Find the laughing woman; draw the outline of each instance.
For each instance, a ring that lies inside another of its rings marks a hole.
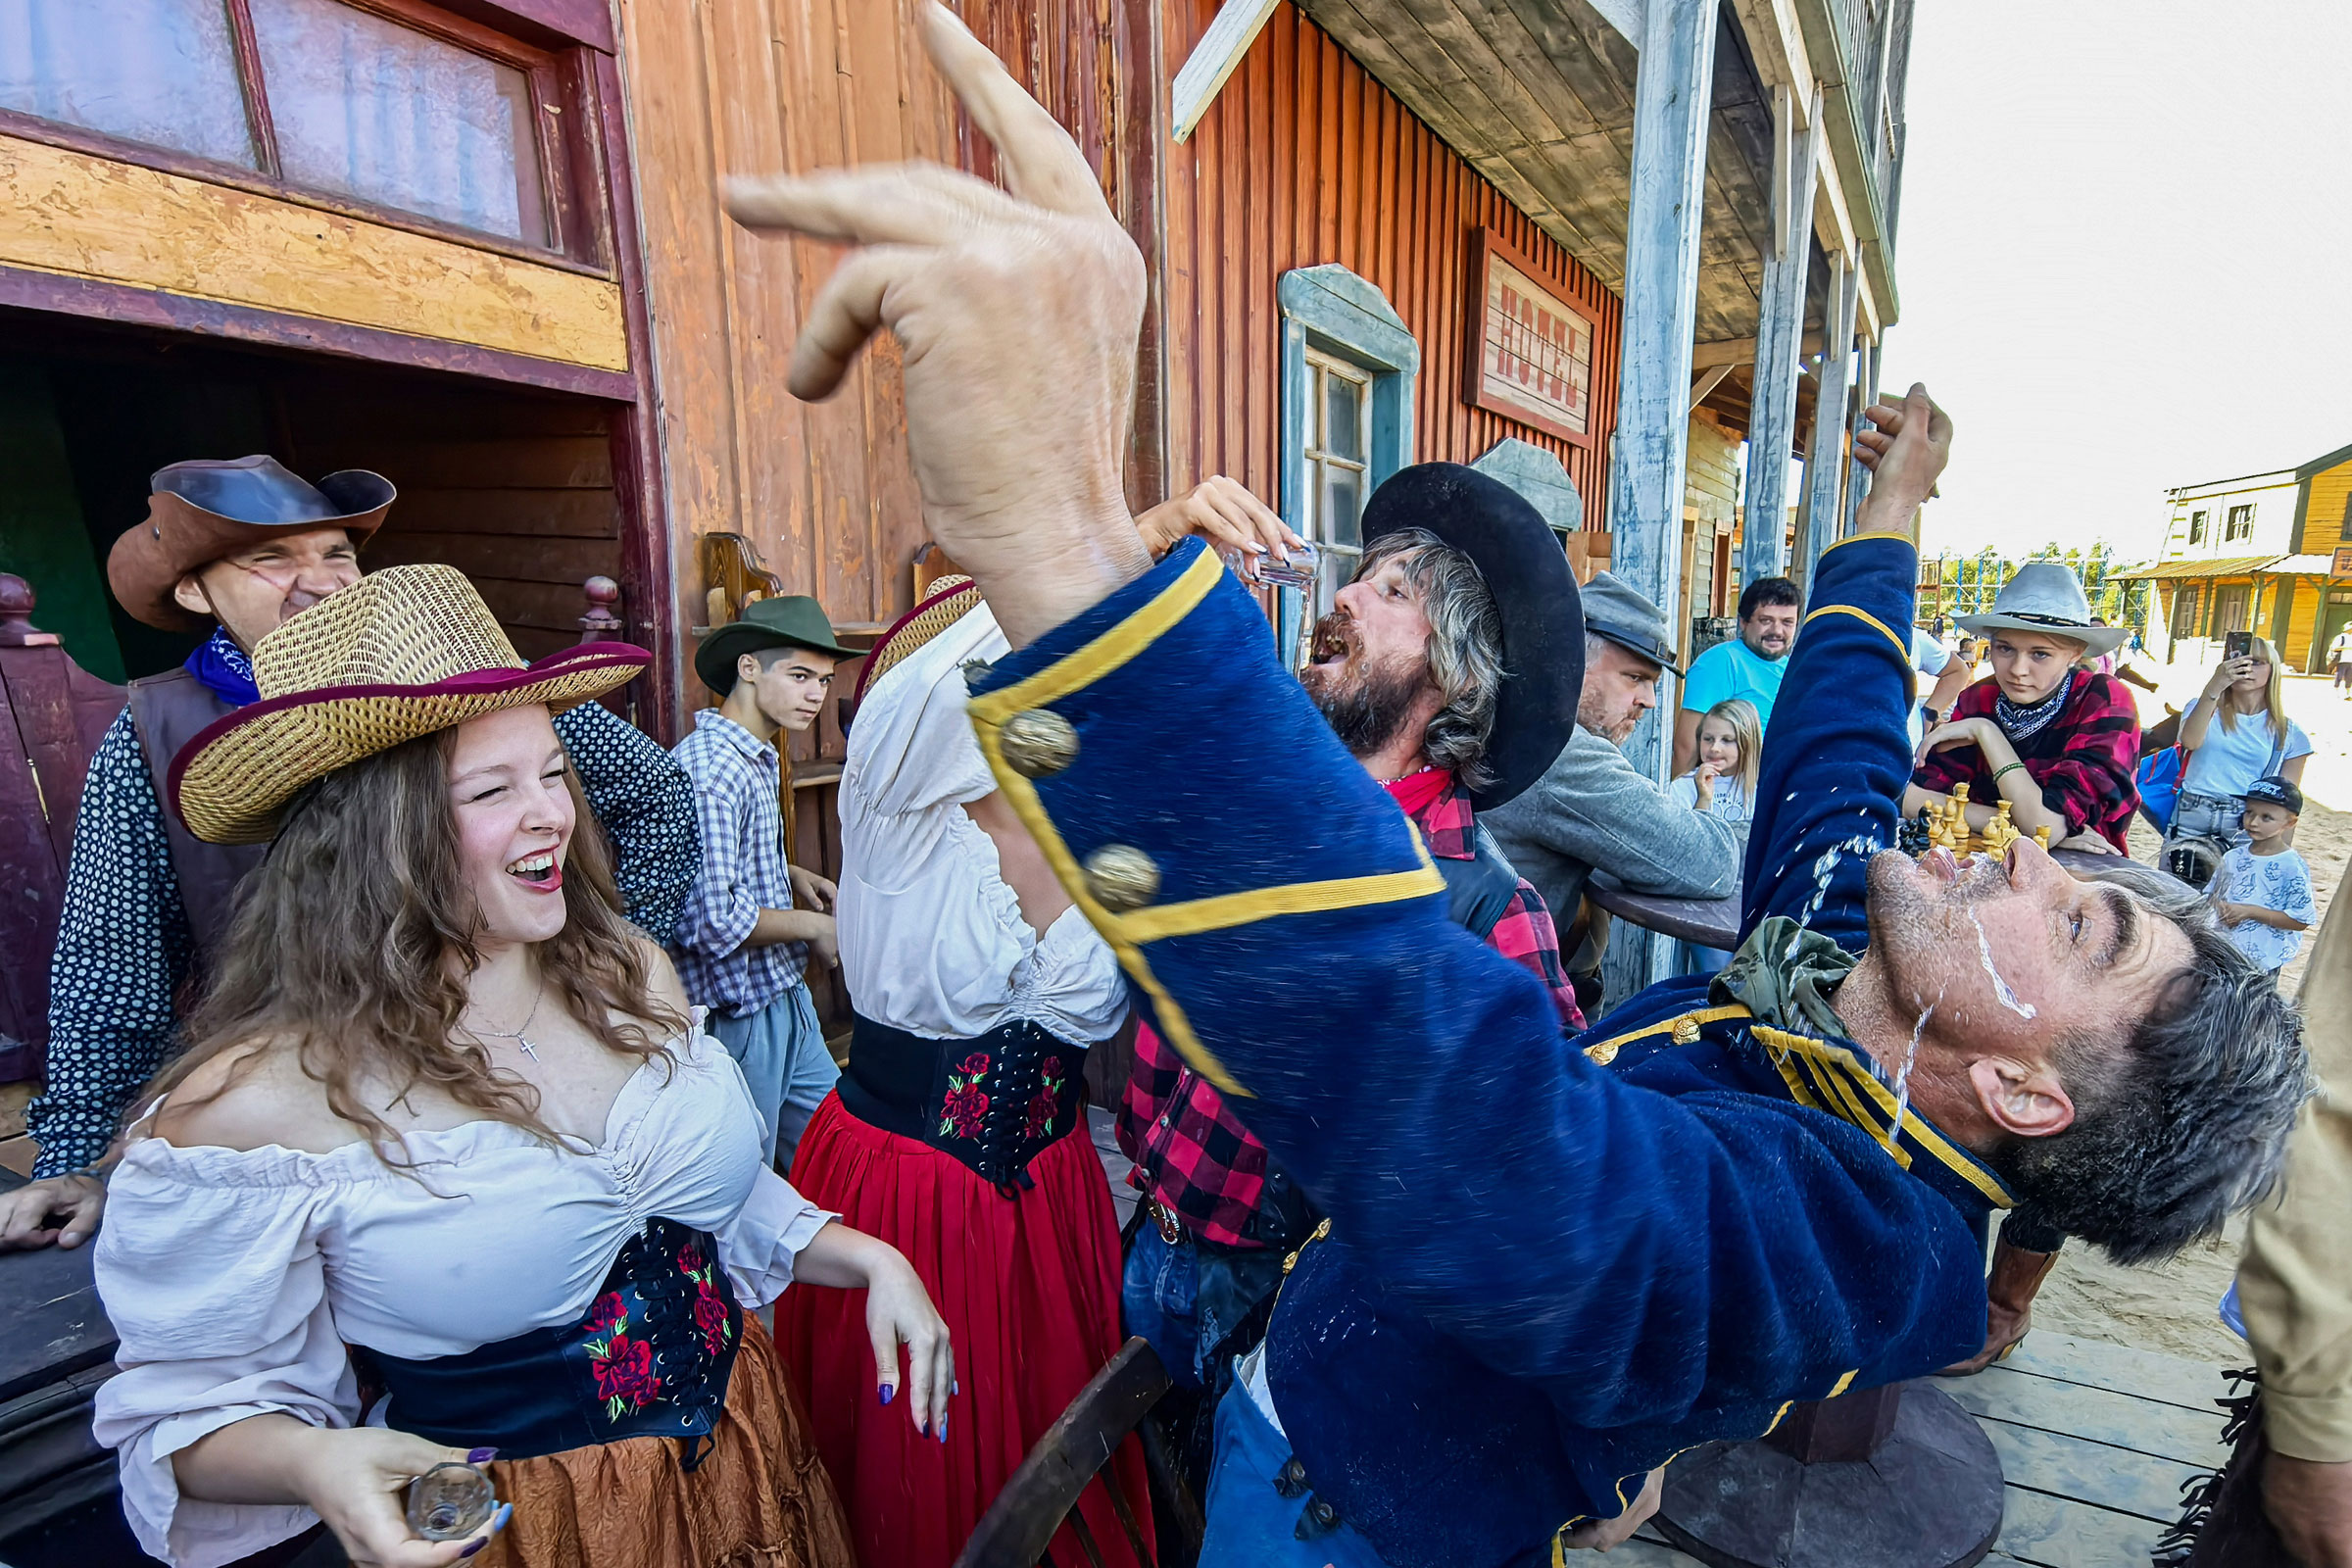
[[[614,688],[644,666],[643,651],[610,643],[571,650],[524,668],[463,575],[443,566],[381,570],[261,641],[254,658],[263,700],[200,734],[172,765],[170,803],[197,835],[218,842],[276,841],[246,886],[215,989],[129,1130],[95,1265],[125,1368],[98,1393],[95,1430],[120,1455],[125,1512],[150,1552],[187,1568],[232,1562],[325,1523],[355,1563],[438,1568],[467,1556],[485,1568],[634,1568],[657,1562],[849,1568],[851,1553],[838,1500],[804,1432],[755,1310],[794,1284],[860,1289],[881,1389],[899,1389],[918,1428],[942,1418],[953,1374],[945,1329],[904,1257],[811,1205],[763,1166],[758,1114],[731,1056],[693,1022],[664,956],[620,923],[606,850],[585,819],[549,712]],[[486,1468],[505,1505],[470,1538],[433,1543],[409,1529],[401,1495],[411,1477],[453,1459]]]

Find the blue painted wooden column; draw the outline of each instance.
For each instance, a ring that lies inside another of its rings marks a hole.
[[[1789,88],[1774,88],[1775,134],[1771,222],[1773,249],[1766,259],[1760,302],[1746,473],[1741,580],[1748,583],[1784,572],[1784,533],[1788,502],[1789,461],[1796,421],[1805,299],[1812,241],[1812,220],[1822,109],[1820,88],[1813,88],[1803,127],[1795,124],[1796,104]]]
[[[1662,608],[1670,628],[1682,625],[1680,558],[1696,289],[1718,0],[1649,0],[1643,22],[1637,88],[1627,249],[1619,413],[1613,447],[1609,519],[1612,571]],[[1620,922],[1610,946],[1611,988],[1663,975],[1674,947]],[[1680,692],[1669,678],[1658,710],[1645,717],[1625,748],[1637,769],[1663,782],[1671,760],[1670,725]]]

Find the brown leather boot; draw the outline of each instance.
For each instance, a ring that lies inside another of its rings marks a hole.
[[[1983,1348],[1974,1356],[1940,1370],[1939,1376],[1956,1377],[1974,1375],[2009,1354],[2025,1337],[2030,1327],[2031,1307],[2037,1291],[2057,1259],[2058,1251],[2040,1252],[2015,1248],[2003,1240],[1997,1241],[1987,1280],[1987,1335]]]

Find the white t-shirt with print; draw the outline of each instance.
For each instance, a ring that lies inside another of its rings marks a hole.
[[[1753,806],[1738,778],[1730,775],[1719,775],[1715,781],[1708,811],[1712,815],[1733,822],[1744,833],[1752,820]],[[1693,772],[1685,774],[1669,782],[1668,793],[1677,803],[1689,808],[1697,808],[1696,783]]]
[[[2213,882],[2220,900],[2280,911],[2311,925],[2318,920],[2309,866],[2292,848],[2268,856],[2255,856],[2249,846],[2237,846],[2225,854]],[[2264,970],[2276,970],[2298,954],[2304,940],[2304,932],[2283,930],[2252,919],[2225,929],[2235,946]]]

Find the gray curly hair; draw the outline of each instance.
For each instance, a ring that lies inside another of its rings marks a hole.
[[[1476,789],[1492,781],[1484,762],[1503,677],[1500,618],[1492,593],[1473,560],[1425,529],[1407,528],[1385,534],[1365,551],[1354,577],[1360,581],[1394,561],[1401,565],[1432,630],[1427,643],[1427,676],[1444,704],[1427,725],[1421,749],[1430,765],[1452,770],[1463,786]]]
[[[2124,887],[2146,910],[2179,926],[2191,944],[2192,958],[2119,1050],[2112,1042],[2061,1041],[2054,1059],[2078,1108],[2074,1125],[2054,1137],[2017,1140],[1991,1158],[2018,1193],[2051,1222],[2128,1265],[2157,1260],[2220,1232],[2229,1216],[2257,1202],[2278,1180],[2291,1128],[2312,1088],[2299,1012],[2225,934],[2205,897],[2153,867],[2114,857],[2079,874]]]

